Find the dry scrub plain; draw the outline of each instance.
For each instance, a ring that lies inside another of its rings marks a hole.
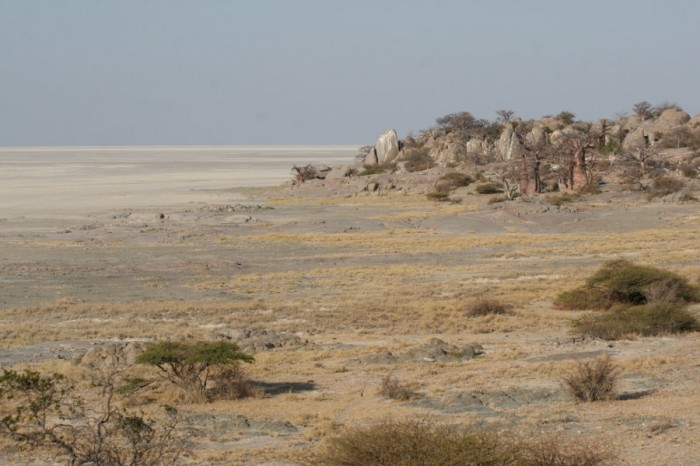
[[[463,190],[461,203],[435,203],[412,191],[325,197],[315,186],[249,189],[239,204],[240,192],[218,191],[210,202],[194,202],[186,206],[109,210],[70,219],[17,218],[0,220],[0,367],[62,373],[77,380],[85,391],[91,390],[83,355],[91,349],[132,341],[233,338],[246,348],[248,333],[258,335],[254,364],[245,367],[260,389],[260,396],[241,400],[194,403],[178,391],[156,386],[134,403],[147,413],[166,403],[175,405],[193,429],[191,451],[182,460],[183,464],[291,465],[325,439],[343,428],[390,418],[421,418],[504,430],[523,437],[553,434],[599,442],[616,450],[619,465],[700,465],[700,338],[698,334],[612,341],[586,340],[570,332],[570,320],[584,313],[556,310],[551,302],[559,292],[579,285],[604,262],[615,257],[670,269],[697,283],[700,275],[700,213],[696,204],[647,203],[643,195],[609,191],[558,208],[541,199],[488,204],[488,198]],[[606,353],[622,368],[619,400],[577,404],[566,392],[561,379],[581,358],[593,358]],[[64,464],[47,451],[21,451],[6,441],[0,447],[0,464]],[[435,337],[459,348],[479,344],[484,352],[472,358],[437,358],[424,347]],[[467,307],[479,298],[495,299],[513,305],[508,314],[468,317]],[[389,373],[418,395],[405,402],[380,397],[381,381]],[[147,368],[132,369],[147,376]]]

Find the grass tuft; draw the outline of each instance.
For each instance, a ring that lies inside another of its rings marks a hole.
[[[467,315],[472,317],[497,314],[509,314],[511,306],[492,299],[481,299],[470,304],[467,309]]]

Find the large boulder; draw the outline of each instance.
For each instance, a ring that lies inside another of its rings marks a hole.
[[[622,145],[623,149],[628,150],[635,149],[642,146],[648,141],[649,144],[653,144],[655,140],[654,134],[647,125],[642,125],[631,131],[625,136]]]
[[[496,149],[499,154],[503,160],[511,160],[514,129],[510,124],[507,124],[501,133],[500,137],[496,143]]]
[[[677,108],[669,108],[662,112],[654,122],[654,126],[659,127],[669,127],[678,126],[687,123],[691,119],[689,114]]]
[[[342,166],[333,168],[330,172],[329,171],[324,179],[329,180],[341,179],[346,178],[353,175],[354,171],[352,167],[348,165],[344,165]]]
[[[377,152],[375,147],[371,147],[366,156],[363,164],[366,166],[377,166],[378,164]]]
[[[395,129],[389,129],[379,136],[375,146],[377,162],[380,166],[394,161],[399,156],[399,140]]]
[[[525,142],[529,147],[534,148],[543,147],[547,142],[547,135],[543,127],[539,125],[535,125],[531,131],[525,136]]]
[[[472,154],[480,156],[483,156],[487,154],[489,150],[488,145],[484,140],[478,138],[474,138],[467,141],[466,146],[466,150],[468,154]]]

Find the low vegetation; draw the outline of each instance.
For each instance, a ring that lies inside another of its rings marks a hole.
[[[436,181],[435,186],[436,191],[443,192],[448,192],[454,189],[461,187],[465,187],[469,185],[474,182],[473,178],[463,173],[459,172],[452,172],[442,176]]]
[[[498,194],[503,192],[504,187],[502,183],[494,182],[486,182],[476,186],[476,192],[479,194]]]
[[[576,400],[588,402],[611,400],[617,398],[616,385],[620,370],[612,361],[608,356],[603,356],[594,360],[578,362],[574,370],[564,378],[564,383],[568,391]]]
[[[165,413],[157,418],[150,418],[141,413],[128,410],[121,405],[116,387],[120,382],[119,372],[111,371],[106,375],[93,381],[100,390],[100,408],[88,408],[88,401],[83,390],[79,390],[62,375],[54,374],[46,376],[31,370],[20,372],[5,369],[0,377],[0,433],[24,448],[32,448],[36,454],[38,447],[59,458],[66,458],[66,464],[75,465],[114,466],[155,466],[173,464],[189,449],[182,419],[174,408],[167,407]]]
[[[637,265],[621,259],[607,262],[603,267],[587,280],[583,286],[560,294],[555,301],[556,305],[564,309],[607,309],[616,304],[640,305],[650,303],[682,303],[697,302],[700,298],[700,291],[698,286],[690,284],[687,279],[673,272],[648,266]]]
[[[679,333],[700,330],[700,324],[696,318],[680,304],[674,303],[656,303],[637,306],[622,304],[617,305],[605,312],[588,315],[575,320],[573,324],[574,329],[579,333],[607,340],[614,340],[628,336],[654,336]]]
[[[659,176],[652,181],[651,188],[647,195],[647,199],[652,199],[665,196],[682,191],[686,184],[682,179],[669,176]]]
[[[599,466],[611,464],[615,456],[603,447],[572,439],[544,439],[523,441],[514,436],[483,429],[468,429],[422,420],[393,421],[389,420],[364,427],[347,428],[337,436],[329,438],[315,453],[304,459],[304,463],[311,466],[441,466],[445,465],[476,466],[486,465],[513,466]]]
[[[430,200],[441,202],[445,202],[450,201],[449,193],[448,192],[436,191],[432,191],[434,192],[430,192],[426,193],[426,198]]]
[[[470,304],[466,310],[467,315],[472,317],[499,314],[506,314],[510,313],[510,306],[499,301],[491,299],[480,299]]]
[[[222,341],[214,342],[161,341],[150,345],[137,359],[137,363],[148,364],[156,367],[164,378],[186,390],[192,391],[200,395],[204,395],[212,376],[221,384],[223,375],[230,373],[227,369],[237,367],[241,361],[249,363],[253,362],[254,358],[246,353],[241,352],[236,344]]]
[[[426,170],[435,166],[436,162],[435,161],[426,150],[422,149],[413,148],[406,151],[406,153],[402,158],[406,171],[411,172],[416,172]]]
[[[406,401],[417,397],[417,393],[412,390],[409,386],[401,381],[396,377],[390,374],[382,379],[378,393],[380,396],[399,401]]]

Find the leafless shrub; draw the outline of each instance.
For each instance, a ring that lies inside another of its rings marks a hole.
[[[293,180],[294,184],[302,184],[305,182],[316,178],[317,174],[316,168],[311,164],[304,166],[293,166],[292,168]]]
[[[407,385],[400,381],[399,379],[392,375],[387,375],[382,379],[379,390],[379,395],[385,397],[395,400],[405,401],[416,398],[417,394]]]
[[[255,385],[249,378],[243,368],[238,365],[233,367],[226,367],[222,368],[212,375],[211,379],[213,387],[207,393],[209,400],[233,400],[256,397],[261,397],[263,394],[263,390]]]
[[[611,360],[608,356],[603,356],[591,361],[584,361],[578,362],[575,369],[568,375],[564,378],[564,382],[569,392],[576,400],[589,402],[610,400],[617,398],[616,389],[616,384],[620,370]]]
[[[529,466],[597,466],[611,464],[615,459],[615,455],[610,448],[599,442],[587,441],[577,439],[575,443],[561,435],[556,435],[551,437],[535,441],[528,446],[527,462],[523,463]]]

